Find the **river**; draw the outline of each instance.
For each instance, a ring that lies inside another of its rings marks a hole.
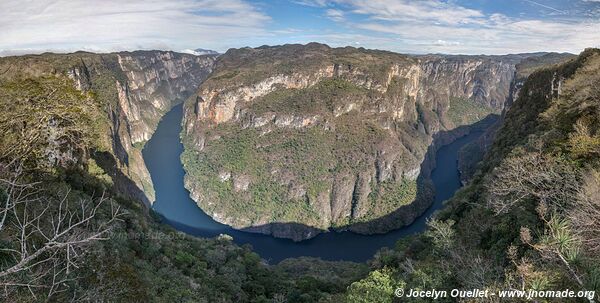
[[[437,166],[432,173],[432,178],[436,191],[435,201],[430,208],[411,225],[382,235],[362,235],[350,232],[332,232],[321,234],[311,239],[299,242],[286,239],[279,239],[271,236],[238,231],[215,221],[201,210],[189,196],[189,192],[184,187],[184,170],[180,161],[183,146],[180,141],[181,123],[183,108],[180,104],[167,113],[160,122],[156,131],[143,150],[143,156],[153,182],[156,195],[156,200],[153,206],[154,210],[161,214],[171,226],[186,233],[201,237],[214,237],[220,234],[229,234],[237,244],[250,244],[261,257],[271,263],[276,263],[286,258],[305,256],[318,257],[325,260],[341,260],[363,262],[371,258],[381,247],[393,247],[396,241],[403,237],[424,231],[426,227],[426,219],[443,206],[443,202],[452,196],[461,185],[457,168],[457,156],[460,148],[478,137],[482,132],[473,132],[439,149],[436,158]]]

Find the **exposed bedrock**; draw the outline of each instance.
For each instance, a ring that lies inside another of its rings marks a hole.
[[[141,151],[146,140],[150,138],[162,116],[176,104],[181,102],[194,92],[212,70],[216,56],[199,56],[163,51],[138,51],[106,54],[79,52],[71,54],[47,54],[4,58],[0,62],[0,66],[7,66],[1,80],[6,80],[26,78],[35,80],[49,78],[71,83],[75,89],[81,92],[84,112],[94,114],[95,132],[99,133],[92,145],[96,150],[77,151],[66,145],[56,146],[55,142],[48,142],[57,151],[47,156],[50,161],[64,167],[69,163],[88,163],[85,158],[92,157],[111,175],[118,191],[126,195],[151,203],[154,199],[154,192],[151,179],[143,160]]]
[[[312,237],[319,231],[350,229],[365,233],[384,232],[410,223],[431,204],[431,196],[423,193],[429,182],[430,158],[441,145],[452,142],[469,125],[480,121],[490,114],[500,113],[509,97],[517,63],[527,56],[408,56],[388,52],[349,48],[332,48],[315,43],[306,45],[236,49],[229,51],[217,60],[214,72],[187,101],[184,110],[184,166],[186,170],[186,186],[199,206],[216,220],[238,228],[297,240]],[[244,190],[235,184],[235,176],[244,176]],[[391,216],[396,219],[385,224],[369,224],[377,221]]]

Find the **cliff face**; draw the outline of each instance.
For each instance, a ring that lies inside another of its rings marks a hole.
[[[161,117],[176,104],[181,102],[194,92],[211,71],[215,56],[205,56],[201,57],[169,52],[153,52],[139,51],[137,52],[116,54],[120,68],[127,77],[127,82],[116,84],[119,92],[119,105],[125,115],[131,134],[131,140],[133,144],[149,140]]]
[[[111,175],[118,191],[150,203],[154,200],[154,192],[151,179],[144,163],[141,152],[144,142],[150,138],[163,114],[167,112],[170,108],[190,95],[211,71],[216,56],[198,56],[159,51],[139,51],[128,53],[102,54],[80,53],[62,55],[48,54],[33,56],[12,57],[0,59],[0,66],[4,72],[2,76],[7,81],[14,79],[43,79],[48,78],[69,79],[73,87],[87,97],[84,107],[97,109],[94,119],[98,124],[95,148],[84,153],[78,153],[79,157],[92,157],[106,171]],[[62,146],[55,162],[86,163],[85,159],[72,159],[68,161],[61,159],[66,155],[73,155],[68,146]]]
[[[230,50],[217,61],[214,73],[186,103],[184,118],[184,165],[187,172],[186,185],[199,205],[217,220],[238,228],[274,234],[272,223],[296,223],[307,228],[276,235],[298,239],[308,238],[330,227],[347,228],[383,217],[421,197],[417,194],[425,191],[417,180],[425,154],[436,133],[479,121],[488,114],[501,112],[509,93],[518,57],[407,56],[386,52],[349,48],[333,49],[319,43],[268,48]]]
[[[170,52],[151,52],[142,51],[138,52],[116,54],[120,69],[128,79],[122,82],[117,80],[115,84],[118,94],[118,105],[112,114],[113,128],[113,136],[115,143],[114,152],[121,151],[125,153],[118,153],[121,167],[125,168],[138,187],[144,191],[150,202],[154,202],[154,191],[151,178],[144,163],[141,151],[144,142],[149,140],[156,128],[161,117],[175,105],[189,96],[210,73],[214,62],[214,56],[205,56],[201,57]]]
[[[516,64],[514,74],[510,83],[509,93],[506,97],[506,100],[498,121],[486,130],[483,135],[463,148],[459,154],[458,164],[461,175],[461,180],[464,185],[470,180],[476,172],[480,162],[487,151],[489,150],[493,143],[497,132],[504,123],[505,116],[510,107],[517,99],[528,77],[537,70],[558,65],[572,59],[577,56],[566,53],[548,53],[546,54],[538,54],[523,58]],[[560,81],[557,81],[556,88],[558,90]]]

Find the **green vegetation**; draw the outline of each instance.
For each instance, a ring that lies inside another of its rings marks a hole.
[[[257,115],[261,115],[266,112],[272,112],[294,114],[317,114],[325,112],[333,112],[337,106],[341,106],[349,100],[359,103],[362,99],[366,99],[369,94],[368,90],[344,80],[335,78],[321,80],[318,84],[306,89],[280,89],[270,93],[254,101],[249,109]]]
[[[112,224],[108,239],[85,247],[86,254],[68,276],[73,279],[60,287],[61,292],[52,295],[52,300],[59,302],[66,301],[75,296],[81,300],[121,302],[143,301],[148,302],[198,301],[213,302],[270,302],[279,298],[288,298],[289,302],[316,302],[344,292],[347,286],[353,281],[363,277],[367,269],[365,265],[347,262],[343,263],[327,262],[307,258],[298,260],[289,259],[277,266],[265,265],[258,255],[253,252],[250,246],[239,247],[226,238],[204,239],[188,236],[162,224],[160,218],[149,216],[139,201],[120,198],[112,192],[111,205],[107,204],[100,210],[92,225],[104,223],[116,204],[122,209],[122,219]],[[82,171],[70,171],[56,177],[46,176],[41,190],[47,202],[54,194],[58,198],[62,192],[69,192],[67,197],[74,202],[97,195],[98,189],[106,186],[105,181],[93,177]],[[31,295],[27,288],[12,288],[1,296],[8,302],[30,302]],[[7,265],[12,264],[8,253],[0,253],[0,260]],[[6,198],[4,182],[0,191],[3,203]],[[13,243],[2,242],[0,248],[10,248]],[[45,289],[35,291],[37,295],[45,296]],[[2,229],[3,238],[10,234],[10,230]],[[46,284],[46,279],[37,282]]]
[[[450,101],[449,109],[447,113],[447,116],[454,126],[455,127],[466,125],[470,125],[480,121],[493,112],[489,107],[483,105],[473,101],[469,99],[464,98],[452,97]]]
[[[389,138],[389,134],[371,121],[362,119],[357,112],[353,111],[337,118],[333,129],[325,129],[321,126],[297,128],[277,128],[264,134],[257,128],[240,129],[236,123],[223,123],[206,131],[207,142],[202,152],[194,152],[192,148],[185,148],[182,158],[190,183],[199,185],[195,189],[202,194],[201,205],[206,210],[227,214],[231,218],[246,218],[252,223],[264,222],[265,218],[273,222],[299,222],[317,227],[326,228],[317,208],[310,204],[321,194],[330,191],[335,174],[343,173],[354,176],[372,167],[377,151],[377,144]],[[400,206],[411,202],[416,196],[416,182],[391,182],[381,185],[381,190],[369,199],[372,206],[366,216],[360,217],[363,221],[380,217]],[[300,185],[306,194],[299,197],[288,197],[288,186],[283,178],[287,178],[289,183]],[[249,182],[248,190],[234,190],[235,178],[246,178]],[[354,88],[336,80],[328,81],[320,84],[338,90],[340,86]],[[231,180],[221,180],[220,174],[231,174]],[[294,97],[313,93],[317,89],[311,88],[309,93],[296,93]]]
[[[118,111],[118,94],[116,82],[123,84],[127,82],[127,78],[120,68],[116,54],[97,54],[79,52],[71,54],[47,54],[0,58],[1,105],[4,112],[10,113],[5,116],[7,123],[0,126],[10,126],[14,132],[19,126],[24,130],[18,143],[25,147],[34,144],[26,140],[36,140],[42,144],[51,135],[60,147],[56,146],[54,151],[45,150],[44,154],[50,153],[54,156],[62,154],[63,158],[80,158],[84,146],[92,147],[97,152],[112,152],[115,142],[113,136],[122,129],[113,129],[113,122],[123,126],[126,121],[109,121],[113,119],[123,119]],[[143,165],[140,150],[133,147],[126,157],[123,153],[117,152],[122,164],[126,163],[129,169],[124,169],[125,174],[144,189],[147,196],[153,199],[154,193],[152,184],[135,169]],[[48,123],[56,124],[67,133],[53,133],[53,128]],[[47,155],[30,155],[38,160],[45,159]],[[9,159],[8,153],[1,156]],[[15,146],[7,143],[2,146]]]
[[[363,71],[367,74],[374,76],[373,80],[377,83],[385,83],[391,63],[413,63],[415,59],[407,56],[386,51],[368,50],[361,48],[348,47],[344,48],[331,48],[327,45],[315,43],[304,45],[295,44],[272,47],[230,49],[220,58],[215,74],[202,85],[209,87],[217,86],[230,87],[252,84],[258,80],[274,75],[306,74],[326,67],[335,65],[344,70],[354,69]]]
[[[371,275],[357,285],[405,285],[405,289],[411,288],[444,290],[473,288],[494,290],[513,289],[561,290],[566,289],[599,291],[600,256],[599,252],[600,168],[598,139],[600,126],[600,95],[597,84],[600,79],[600,50],[587,50],[575,60],[559,66],[537,71],[528,78],[518,99],[508,111],[491,150],[485,157],[474,178],[447,203],[447,207],[429,222],[429,230],[423,235],[399,241],[394,250],[382,250],[372,262],[375,270],[372,275],[385,282],[376,283]],[[347,295],[357,302],[368,301],[371,295],[349,287]],[[550,94],[554,76],[563,78],[561,95]],[[389,295],[381,301],[392,300],[393,295]]]
[[[202,152],[194,152],[187,141],[182,161],[188,174],[188,179],[202,195],[201,206],[207,210],[226,214],[230,217],[249,219],[244,224],[262,222],[299,222],[316,227],[327,228],[317,208],[311,204],[321,195],[331,190],[334,176],[340,173],[355,175],[371,167],[377,152],[377,144],[390,137],[375,121],[365,119],[356,110],[337,117],[333,115],[334,110],[350,100],[359,103],[370,98],[372,92],[341,79],[333,78],[321,81],[317,85],[304,89],[280,89],[255,100],[249,105],[248,110],[258,116],[268,112],[296,117],[300,115],[318,115],[336,122],[329,130],[319,124],[299,127],[278,127],[265,132],[260,128],[249,127],[243,129],[236,123],[224,123],[208,129],[204,134],[208,139]],[[392,190],[393,185],[389,184],[385,195],[376,195],[370,200],[374,206],[363,220],[381,217],[397,205],[403,205],[414,199],[414,193],[401,184],[397,190]],[[234,182],[237,177],[249,180],[249,190],[234,190]],[[289,183],[300,187],[305,194],[289,197]],[[220,174],[231,174],[231,180],[220,180]],[[382,203],[395,202],[386,206],[378,205]]]
[[[110,96],[114,91],[114,79],[106,75],[106,90],[102,91],[102,79],[86,92],[75,90],[73,81],[64,75],[68,67],[49,77],[44,70],[46,64],[81,63],[78,53],[61,59],[53,56],[24,58],[39,66],[17,70],[20,76],[5,74],[0,79],[0,108],[4,114],[0,119],[0,217],[4,218],[0,226],[0,283],[3,287],[0,300],[4,302],[65,302],[70,301],[143,302],[279,302],[285,298],[288,302],[318,302],[341,296],[348,285],[366,275],[368,270],[365,264],[327,262],[311,259],[287,260],[280,265],[268,265],[247,246],[239,247],[226,237],[202,239],[185,235],[165,225],[161,219],[139,201],[125,197],[119,189],[123,180],[115,178],[120,168],[110,148],[107,114],[115,99]],[[221,146],[227,161],[234,164],[230,169],[250,167],[253,160],[244,156],[246,146]],[[86,222],[48,242],[47,235],[54,235],[59,216],[69,219],[58,225],[65,229],[73,222]],[[27,269],[20,264],[24,242],[28,254],[44,248],[41,253],[25,263]],[[277,189],[258,187],[253,189],[258,197],[277,194]],[[6,63],[29,66],[14,58],[0,59],[0,67]],[[7,273],[8,268],[20,270],[15,274]],[[21,229],[28,238],[22,243]],[[53,159],[61,159],[60,163],[47,162]],[[70,62],[70,56],[79,58]],[[101,230],[99,237],[93,234]]]
[[[376,190],[369,195],[369,200],[370,204],[368,208],[368,212],[365,218],[376,218],[382,214],[391,213],[402,206],[407,205],[413,202],[417,196],[417,181],[404,179],[403,181],[399,183],[387,181],[380,184],[374,189]]]
[[[393,278],[391,277],[392,271],[386,268],[380,270],[376,270],[370,273],[368,277],[360,281],[353,283],[348,289],[346,300],[349,303],[362,303],[379,302],[384,303],[388,302],[391,303],[394,296],[394,292],[396,288],[402,288],[404,285],[395,282]]]
[[[223,211],[232,217],[249,218],[254,223],[265,217],[278,222],[292,222],[296,219],[301,219],[318,226],[319,215],[313,211],[306,201],[286,201],[286,187],[270,176],[271,169],[281,169],[282,163],[273,163],[271,167],[267,163],[275,152],[271,146],[255,147],[274,138],[287,139],[280,148],[291,149],[300,147],[295,141],[314,137],[307,135],[296,138],[285,137],[280,134],[273,134],[265,138],[259,137],[256,129],[246,129],[238,132],[230,132],[206,146],[204,152],[198,154],[186,149],[182,156],[182,161],[190,177],[202,184],[207,201],[220,201],[224,203],[215,203],[218,211]],[[239,176],[244,176],[249,179],[251,183],[248,190],[248,194],[244,191],[234,191],[233,186],[233,180]],[[227,172],[232,174],[232,179],[223,181],[219,177],[220,172]],[[215,135],[227,130],[228,124],[215,130]],[[302,171],[308,176],[316,172],[306,168]],[[302,145],[303,149],[311,152],[311,145]],[[315,152],[314,156],[318,157],[323,155]],[[320,145],[313,145],[312,148],[318,148]],[[315,167],[317,174],[320,168]]]
[[[106,141],[102,140],[104,133],[108,128],[107,119],[102,117],[99,105],[91,95],[86,95],[73,88],[72,81],[64,77],[46,76],[48,77],[16,79],[0,82],[0,110],[4,113],[0,119],[0,157],[9,162],[20,157],[32,167],[38,167],[52,158],[56,161],[77,161],[78,155],[85,152],[85,146],[100,150],[107,150]]]
[[[546,68],[563,63],[568,60],[577,57],[571,54],[565,53],[549,53],[539,56],[533,56],[525,59],[518,63],[516,67],[517,71],[516,75],[517,79],[526,79],[530,75],[541,68]]]

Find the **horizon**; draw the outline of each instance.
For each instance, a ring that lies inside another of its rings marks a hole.
[[[82,50],[67,51],[63,52],[50,50],[39,52],[16,54],[11,54],[5,55],[0,52],[0,57],[35,56],[47,54],[58,55],[65,55],[78,53],[103,54],[110,54],[142,52],[146,51],[151,52],[155,51],[194,55],[198,56],[211,55],[221,56],[230,50],[250,48],[255,49],[266,47],[272,48],[288,46],[289,45],[297,45],[306,46],[313,43],[321,44],[333,49],[350,47],[356,49],[364,49],[370,51],[378,51],[389,52],[401,55],[410,56],[486,56],[490,57],[495,56],[512,56],[538,54],[563,54],[578,55],[586,49],[582,49],[579,53],[566,52],[542,51],[496,54],[468,54],[458,53],[454,54],[448,53],[406,53],[382,49],[372,48],[368,48],[361,46],[346,45],[336,46],[332,46],[325,43],[312,41],[305,43],[290,43],[274,45],[263,45],[251,47],[252,46],[233,47],[222,52],[214,51],[218,54],[194,54],[193,52],[199,49],[206,51],[213,51],[215,50],[200,47],[195,49],[174,50],[170,49],[155,49],[157,48],[142,49],[122,50],[106,52]],[[598,48],[596,47],[588,47],[591,48]]]
[[[231,48],[254,47],[265,45],[302,44],[316,42],[335,47],[351,46],[390,51],[403,54],[496,55],[543,52],[579,53],[586,48],[597,48],[600,44],[600,0],[555,1],[511,0],[501,3],[484,0],[426,0],[422,1],[402,0],[283,0],[198,0],[150,1],[134,0],[123,3],[117,0],[95,1],[76,0],[67,2],[55,0],[30,1],[24,6],[22,1],[7,0],[0,3],[0,56],[84,51],[102,53],[142,50],[157,50],[185,52],[199,48],[209,49],[222,53]]]

